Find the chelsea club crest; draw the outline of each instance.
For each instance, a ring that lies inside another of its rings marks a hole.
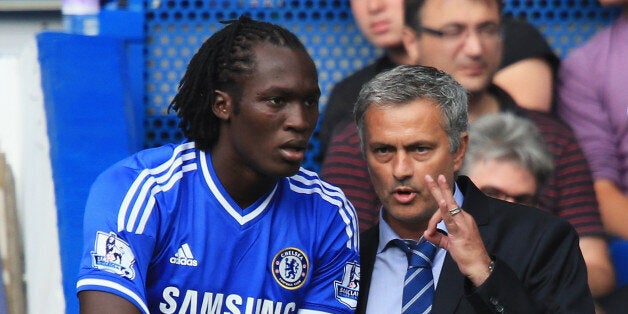
[[[308,258],[302,251],[296,248],[290,247],[289,248],[285,248],[276,254],[272,262],[272,272],[275,279],[280,285],[286,289],[293,290],[302,287],[306,280],[310,267]]]

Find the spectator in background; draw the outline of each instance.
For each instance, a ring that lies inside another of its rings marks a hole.
[[[526,119],[507,112],[484,115],[472,123],[469,128],[469,145],[460,174],[468,176],[481,191],[490,196],[507,201],[519,203],[531,206],[537,206],[537,196],[539,187],[543,185],[554,169],[553,159],[545,144],[537,127],[527,119]]]
[[[551,153],[547,149],[539,131],[534,124],[527,119],[519,117],[510,113],[498,113],[484,116],[478,119],[470,125],[469,134],[469,145],[460,174],[468,176],[481,191],[490,196],[507,201],[525,204],[536,207],[539,187],[550,177],[554,167]],[[607,295],[613,290],[615,283],[615,275],[608,250],[603,246],[590,246],[593,248],[583,251],[588,273],[588,281],[593,297],[597,298]],[[602,236],[593,237],[584,235],[580,237],[581,246],[587,246],[589,242],[606,241]]]
[[[600,4],[607,6],[616,5],[621,6],[620,16],[609,26],[597,33],[585,44],[570,53],[563,62],[560,70],[558,91],[559,95],[558,115],[571,126],[589,162],[592,172],[596,194],[600,207],[601,216],[607,231],[613,236],[610,240],[611,255],[615,265],[619,289],[610,296],[600,301],[608,308],[618,309],[614,313],[625,313],[628,306],[628,78],[628,0],[599,0]]]
[[[355,160],[344,157],[344,151],[332,152],[332,160],[326,160],[330,139],[335,130],[354,124],[352,117],[352,110],[361,86],[377,74],[393,67],[398,64],[410,64],[409,59],[402,42],[404,11],[404,0],[351,0],[351,8],[356,23],[364,36],[376,47],[383,49],[384,55],[368,66],[359,70],[336,84],[332,90],[322,118],[318,136],[320,152],[316,160],[321,163],[321,176],[328,181],[353,191],[348,196],[358,212],[361,230],[365,230],[376,222],[379,204],[369,181],[364,179],[360,169],[357,173],[353,171],[365,163],[353,164]],[[495,74],[495,81],[502,86],[508,86],[508,92],[514,92],[516,100],[521,100],[532,109],[543,111],[550,111],[550,100],[553,88],[553,72],[558,64],[558,60],[541,34],[530,24],[524,21],[506,18],[503,25],[505,39],[504,56],[501,69]],[[337,140],[355,147],[359,145],[356,137],[345,137]],[[534,93],[529,93],[530,88],[534,89]]]
[[[614,235],[628,240],[628,24],[628,0],[599,0],[602,5],[622,5],[622,13],[612,25],[600,31],[583,46],[571,52],[564,60],[559,73],[559,96],[558,115],[571,126],[590,164],[603,222],[608,232]]]

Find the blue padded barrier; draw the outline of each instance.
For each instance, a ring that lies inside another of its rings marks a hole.
[[[100,32],[98,36],[110,37],[119,39],[123,41],[126,54],[126,68],[129,86],[128,86],[135,119],[131,128],[141,133],[134,134],[133,140],[136,144],[136,150],[144,148],[145,140],[145,134],[144,125],[146,120],[144,102],[144,77],[145,73],[144,44],[144,16],[142,10],[102,10],[99,15]]]
[[[133,128],[136,119],[131,101],[126,63],[126,51],[122,41],[113,38],[49,32],[37,34],[37,39],[48,134],[50,145],[50,154],[57,211],[63,286],[66,299],[66,313],[78,313],[78,301],[75,295],[76,276],[82,249],[82,229],[83,213],[89,189],[98,174],[114,163],[137,150],[136,136],[139,130]]]

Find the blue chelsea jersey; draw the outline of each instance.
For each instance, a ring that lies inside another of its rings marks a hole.
[[[100,175],[92,187],[86,208],[84,226],[84,248],[77,284],[77,291],[95,290],[113,293],[130,301],[145,313],[296,313],[299,309],[335,313],[353,313],[357,302],[360,270],[358,250],[358,229],[355,211],[340,189],[320,180],[315,173],[302,169],[294,176],[280,179],[271,191],[247,208],[240,208],[224,189],[215,174],[209,153],[195,149],[193,141],[179,145],[170,145],[142,151],[118,163]]]

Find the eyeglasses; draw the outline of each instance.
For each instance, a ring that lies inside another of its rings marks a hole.
[[[444,40],[458,43],[467,39],[471,32],[469,28],[463,25],[456,24],[447,26],[441,29],[435,29],[423,26],[419,26],[419,30],[427,34],[442,38]],[[493,23],[485,23],[476,28],[475,31],[479,39],[485,42],[495,42],[502,39],[503,29],[501,25]]]
[[[488,196],[499,199],[509,201],[511,200],[516,203],[527,205],[535,205],[537,200],[535,194],[528,194],[512,195],[505,192],[495,187],[489,186],[485,186],[479,189]]]

